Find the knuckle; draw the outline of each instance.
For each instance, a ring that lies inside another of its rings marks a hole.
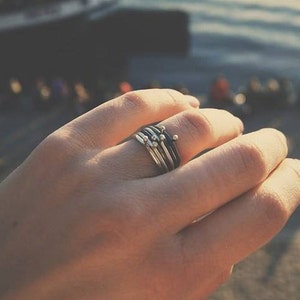
[[[242,174],[244,170],[249,176],[249,172],[252,177],[260,179],[261,178],[266,176],[268,172],[268,168],[266,160],[266,155],[258,145],[254,142],[251,143],[240,143],[237,148],[238,149],[237,154],[235,157],[237,163],[239,163],[242,169]]]
[[[132,91],[127,93],[122,96],[122,101],[124,106],[126,110],[131,111],[133,110],[138,112],[147,111],[148,107],[148,103],[147,103],[146,99],[144,99],[138,91]]]
[[[278,188],[273,186],[271,187],[265,187],[260,198],[260,202],[259,206],[262,211],[264,217],[266,221],[265,224],[269,224],[274,231],[276,232],[284,226],[288,219],[290,215],[290,211],[288,207],[287,203],[285,203],[284,195],[282,195],[282,191]]]
[[[189,130],[189,134],[191,134],[193,138],[198,139],[199,139],[200,136],[202,139],[208,136],[214,135],[213,134],[213,127],[209,120],[201,113],[197,111],[191,110],[187,110],[189,111],[184,112],[182,116],[182,120],[183,126]]]

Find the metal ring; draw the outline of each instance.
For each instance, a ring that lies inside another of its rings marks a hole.
[[[178,140],[178,136],[176,135],[175,134],[172,138],[165,129],[165,127],[163,126],[153,125],[155,126],[149,126],[155,130],[158,134],[159,132],[162,141],[167,148],[169,152],[172,157],[174,164],[174,168],[175,168],[179,167],[180,163],[180,157],[177,150],[176,146],[174,142]]]
[[[150,139],[154,140],[155,143],[156,141],[156,148],[161,156],[164,162],[166,163],[167,167],[167,171],[174,169],[174,164],[172,158],[169,153],[164,144],[159,134],[160,133],[155,132],[151,127],[147,127],[143,129],[142,128],[142,132],[145,132],[149,134],[150,135]]]
[[[155,125],[151,125],[143,128],[137,133],[135,135],[135,139],[140,143],[145,146],[150,155],[155,163],[160,169],[162,173],[169,172],[180,166],[180,157],[177,150],[175,143],[178,139],[178,136],[176,135],[171,136],[166,130],[164,126]]]

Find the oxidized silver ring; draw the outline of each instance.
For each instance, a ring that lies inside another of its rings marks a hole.
[[[143,128],[137,133],[135,135],[136,140],[144,146],[147,150],[155,163],[160,169],[162,173],[170,172],[176,168],[180,165],[180,157],[177,150],[175,143],[178,139],[178,136],[176,135],[171,136],[166,130],[165,126],[155,125],[151,125]]]

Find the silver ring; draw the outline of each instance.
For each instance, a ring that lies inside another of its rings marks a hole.
[[[178,139],[178,136],[176,135],[171,136],[166,130],[164,126],[155,125],[151,125],[143,128],[137,133],[135,135],[135,139],[146,148],[151,157],[162,173],[169,172],[180,166],[180,158],[175,143]]]

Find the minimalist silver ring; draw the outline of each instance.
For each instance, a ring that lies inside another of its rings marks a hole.
[[[176,135],[171,136],[166,130],[164,126],[155,125],[151,125],[143,128],[137,133],[135,135],[135,139],[146,148],[154,162],[159,168],[162,173],[169,172],[180,166],[180,157],[177,150],[175,143],[178,139],[178,136]]]

